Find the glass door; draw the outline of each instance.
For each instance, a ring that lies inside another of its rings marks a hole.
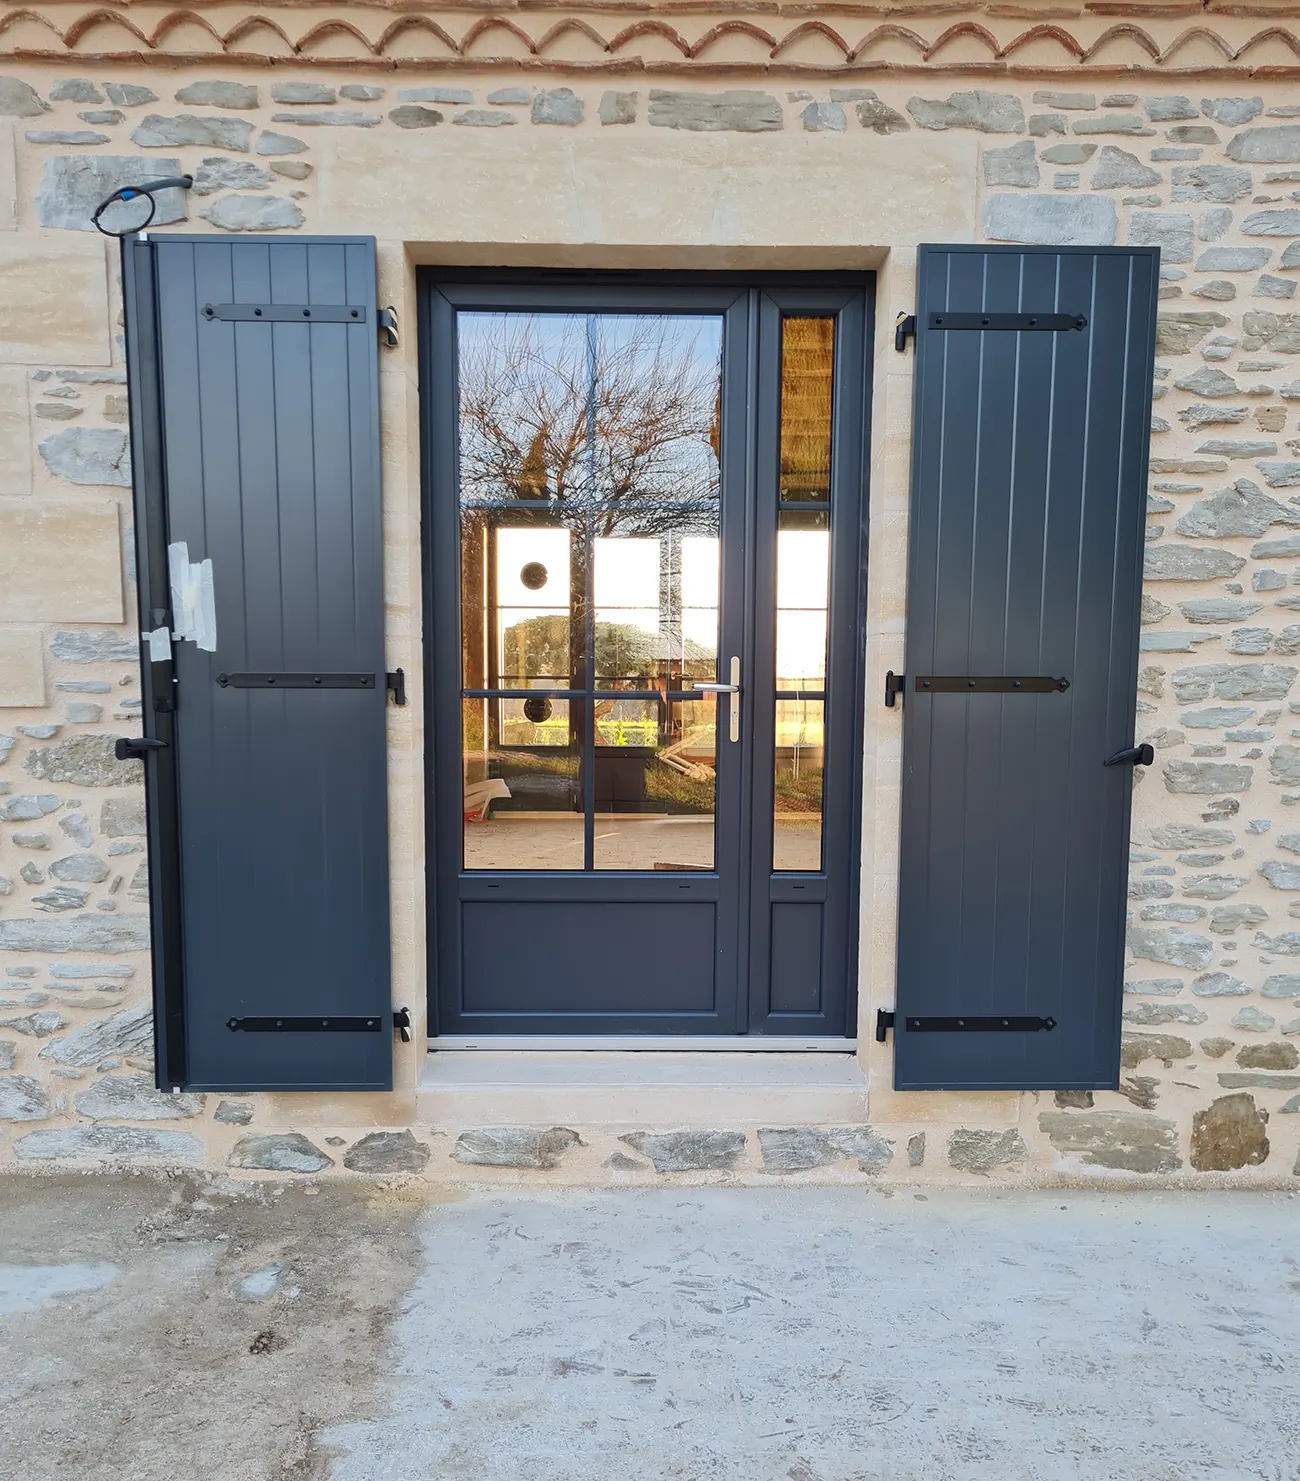
[[[844,999],[828,1008],[820,988],[810,1022],[808,974],[833,965],[834,949],[797,963],[797,1003],[771,955],[806,953],[809,935],[824,931],[826,854],[823,820],[832,521],[831,442],[836,315],[792,317],[751,287],[468,281],[428,285],[426,296],[426,592],[430,625],[437,1025],[443,1035],[727,1035],[758,1031],[843,1034]],[[752,909],[759,849],[765,881],[799,875],[783,897]],[[751,960],[757,939],[767,958],[760,992]],[[776,402],[765,409],[761,380],[771,381]],[[755,559],[772,563],[765,589]]]

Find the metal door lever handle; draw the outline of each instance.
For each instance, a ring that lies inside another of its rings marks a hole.
[[[718,693],[740,693],[740,685],[722,683],[693,681],[692,686],[694,690]]]
[[[1126,764],[1149,766],[1153,765],[1155,757],[1152,745],[1148,743],[1119,750],[1105,760],[1103,765],[1107,767]]]
[[[703,692],[729,695],[728,736],[732,743],[738,742],[740,735],[740,724],[741,660],[737,654],[730,657],[729,671],[731,683],[711,682],[693,682],[694,689]]]

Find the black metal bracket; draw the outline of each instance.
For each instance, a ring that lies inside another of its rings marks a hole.
[[[393,1012],[394,1029],[398,1034],[402,1043],[410,1043],[412,1038],[411,1029],[411,1021],[409,1009],[403,1007]]]
[[[116,759],[123,761],[131,759],[143,760],[149,752],[168,748],[169,743],[160,739],[142,737],[138,738],[119,738],[115,741],[114,752]]]
[[[381,1032],[382,1016],[345,1016],[329,1017],[291,1016],[287,1017],[233,1017],[227,1020],[227,1027],[230,1031],[261,1032]]]
[[[900,313],[897,318],[895,328],[894,347],[896,352],[903,353],[906,349],[906,341],[909,336],[915,338],[917,330],[917,321],[915,315],[908,315]]]
[[[408,702],[406,693],[404,669],[400,667],[386,674],[386,685],[388,693],[392,696],[395,705],[401,707],[406,706]]]
[[[209,303],[203,306],[202,315],[207,321],[252,322],[287,322],[364,323],[368,317],[365,306],[313,304],[222,304],[214,305]]]
[[[878,1008],[876,1018],[875,1038],[878,1043],[885,1043],[887,1039],[887,1033],[895,1027],[895,1012]]]
[[[301,688],[305,689],[320,688],[371,689],[375,688],[375,675],[371,673],[306,673],[288,672],[224,673],[217,674],[215,682],[222,688]]]
[[[1070,686],[1068,679],[1048,676],[960,676],[926,675],[915,678],[916,692],[941,693],[963,692],[976,693],[1009,693],[1013,692],[1038,693],[1065,692]]]
[[[1127,764],[1137,765],[1148,767],[1154,764],[1155,755],[1153,746],[1149,743],[1143,744],[1117,751],[1102,763],[1106,767]]]
[[[993,1015],[957,1017],[950,1016],[922,1017],[904,1016],[904,1025],[909,1032],[1019,1032],[1052,1031],[1056,1026],[1056,1020],[1050,1017]]]
[[[886,673],[884,706],[893,709],[896,705],[896,697],[905,691],[906,676],[902,674],[895,674],[892,670]]]
[[[397,348],[399,344],[399,330],[397,313],[394,307],[390,306],[378,309],[376,313],[377,322],[383,346],[387,348]]]
[[[1065,331],[1070,330],[1082,331],[1087,325],[1087,319],[1080,315],[1065,313],[958,313],[943,311],[929,314],[927,329],[948,331],[959,330]]]

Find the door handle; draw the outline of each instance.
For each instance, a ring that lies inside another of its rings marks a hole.
[[[1114,753],[1104,761],[1103,765],[1107,767],[1126,764],[1146,766],[1152,766],[1155,758],[1153,746],[1147,742],[1133,747],[1122,749]]]
[[[143,737],[139,738],[118,738],[113,749],[117,760],[144,759],[150,751],[168,748],[168,742],[153,738]]]
[[[739,741],[741,677],[741,663],[739,655],[733,655],[730,660],[730,683],[692,681],[693,690],[719,694],[726,694],[730,696],[729,714],[729,740],[734,743]]]

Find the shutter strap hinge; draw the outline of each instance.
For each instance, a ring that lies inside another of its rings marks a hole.
[[[906,341],[909,336],[915,339],[917,328],[917,321],[915,315],[907,315],[901,312],[896,319],[894,345],[896,352],[903,353],[906,349]]]
[[[394,1011],[393,1016],[394,1029],[399,1035],[401,1042],[410,1043],[412,1038],[411,1029],[411,1020],[408,1008],[403,1007]]]
[[[896,697],[905,691],[906,676],[902,674],[896,674],[892,671],[888,671],[886,675],[884,705],[889,708],[896,708]]]
[[[400,667],[386,674],[386,685],[388,693],[392,696],[395,705],[401,707],[406,706],[408,702],[406,693],[404,669]]]
[[[397,348],[399,344],[399,330],[397,313],[394,307],[390,306],[376,310],[377,323],[382,345],[387,348]]]
[[[895,1027],[895,1012],[878,1008],[876,1017],[875,1040],[879,1043],[886,1043],[887,1033]]]

